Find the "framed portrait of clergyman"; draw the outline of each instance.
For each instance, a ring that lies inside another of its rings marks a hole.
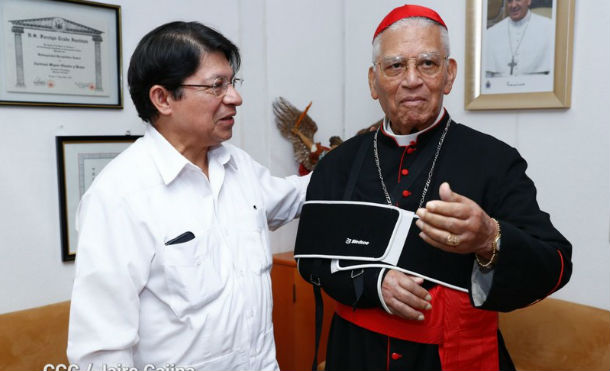
[[[125,135],[127,136],[56,136],[59,200],[60,222],[62,253],[62,261],[74,260],[76,255],[77,237],[75,222],[77,209],[81,198],[97,176],[107,164],[136,140],[139,136]]]
[[[108,108],[123,108],[122,82],[121,21],[120,6],[79,0],[0,0],[0,85],[0,105],[63,106]]]
[[[571,99],[572,57],[574,9],[574,0],[468,0],[466,50],[466,83],[465,108],[470,110],[501,109],[561,108],[569,108]]]

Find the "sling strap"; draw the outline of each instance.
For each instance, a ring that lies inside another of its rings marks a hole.
[[[321,285],[319,277],[314,277],[312,274],[309,279],[313,286],[315,301],[315,346],[312,367],[312,371],[316,371],[318,362],[318,353],[323,320],[323,301],[321,293]],[[364,139],[361,144],[351,168],[350,175],[343,196],[343,200],[350,200],[358,178],[366,154],[371,144],[371,140]],[[355,306],[363,292],[363,278],[361,273],[353,277],[356,296]]]

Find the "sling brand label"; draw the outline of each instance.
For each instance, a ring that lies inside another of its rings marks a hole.
[[[368,241],[359,240],[355,239],[347,238],[346,239],[345,243],[348,245],[352,244],[353,245],[368,245],[371,243]]]

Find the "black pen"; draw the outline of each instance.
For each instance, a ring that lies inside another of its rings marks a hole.
[[[196,237],[195,236],[191,231],[187,231],[176,237],[166,242],[165,243],[166,246],[169,245],[184,243],[194,239]]]

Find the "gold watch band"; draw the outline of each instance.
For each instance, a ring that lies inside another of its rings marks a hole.
[[[492,254],[487,262],[482,262],[478,255],[475,254],[476,261],[481,268],[491,268],[496,263],[498,254],[498,244],[500,240],[501,236],[501,231],[499,222],[495,218],[491,218],[495,223],[497,227],[497,232],[496,236],[491,244],[492,250]]]

